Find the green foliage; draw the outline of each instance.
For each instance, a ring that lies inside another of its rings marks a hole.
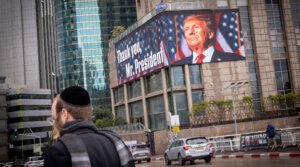
[[[96,107],[95,109],[94,107],[93,113],[95,117],[95,120],[99,119],[108,118],[113,119],[113,115],[111,109],[112,108],[106,107]]]
[[[114,118],[111,109],[107,107],[96,107],[93,112],[95,117],[95,123],[97,127],[106,127],[113,126],[122,125],[126,124],[126,120],[123,118],[118,118],[120,117]]]
[[[242,100],[242,102],[247,104],[252,103],[253,103],[253,98],[250,96],[244,96]]]
[[[126,30],[124,26],[115,26],[111,32],[112,33],[112,37],[115,37],[122,33],[122,32]]]

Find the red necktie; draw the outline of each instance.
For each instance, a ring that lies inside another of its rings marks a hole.
[[[196,63],[198,64],[202,64],[203,62],[204,57],[205,59],[205,55],[201,54],[199,54],[196,59]]]

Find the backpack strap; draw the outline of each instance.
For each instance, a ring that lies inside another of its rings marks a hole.
[[[75,134],[65,134],[59,139],[67,148],[71,156],[72,167],[91,167],[90,160],[85,146],[81,139]]]
[[[108,130],[98,130],[98,132],[99,134],[104,136],[108,138],[114,145],[116,149],[119,156],[120,161],[121,165],[121,167],[135,167],[135,162],[131,153],[128,148],[124,142],[115,132]]]

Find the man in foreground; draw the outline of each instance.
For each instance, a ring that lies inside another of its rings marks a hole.
[[[72,86],[67,88],[59,95],[54,100],[51,109],[52,117],[54,121],[54,125],[53,136],[56,141],[49,149],[45,156],[44,166],[47,167],[89,167],[117,167],[122,166],[126,167],[132,166],[132,156],[128,149],[119,137],[111,132],[98,132],[98,130],[94,124],[88,120],[92,114],[92,108],[90,104],[90,98],[88,92],[83,88],[76,86]],[[118,147],[118,150],[115,148]]]

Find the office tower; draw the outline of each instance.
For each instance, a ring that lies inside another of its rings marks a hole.
[[[55,31],[53,25],[53,7],[52,5],[53,1],[49,0],[37,0],[39,1],[31,0],[26,1],[18,0],[2,0],[0,3],[0,34],[1,32],[0,41],[0,75],[5,76],[9,81],[15,85],[18,85],[22,87],[28,87],[37,89],[42,88],[51,88],[53,92],[57,92],[56,79],[57,74],[56,69],[56,47],[54,42],[55,36]]]
[[[93,105],[110,106],[111,103],[109,87],[108,64],[107,60],[108,48],[108,40],[112,37],[111,32],[115,26],[122,26],[126,28],[136,21],[135,0],[84,0],[57,0],[55,3],[55,7],[56,23],[58,48],[60,77],[60,89],[63,89],[72,85],[82,86],[89,91]]]
[[[52,126],[50,122],[51,114],[50,110],[51,108],[51,93],[49,89],[39,89],[19,88],[14,89],[8,89],[6,97],[8,121],[8,127],[10,139],[10,146],[11,156],[22,157],[22,158],[42,154],[42,150],[49,141],[50,133]]]

